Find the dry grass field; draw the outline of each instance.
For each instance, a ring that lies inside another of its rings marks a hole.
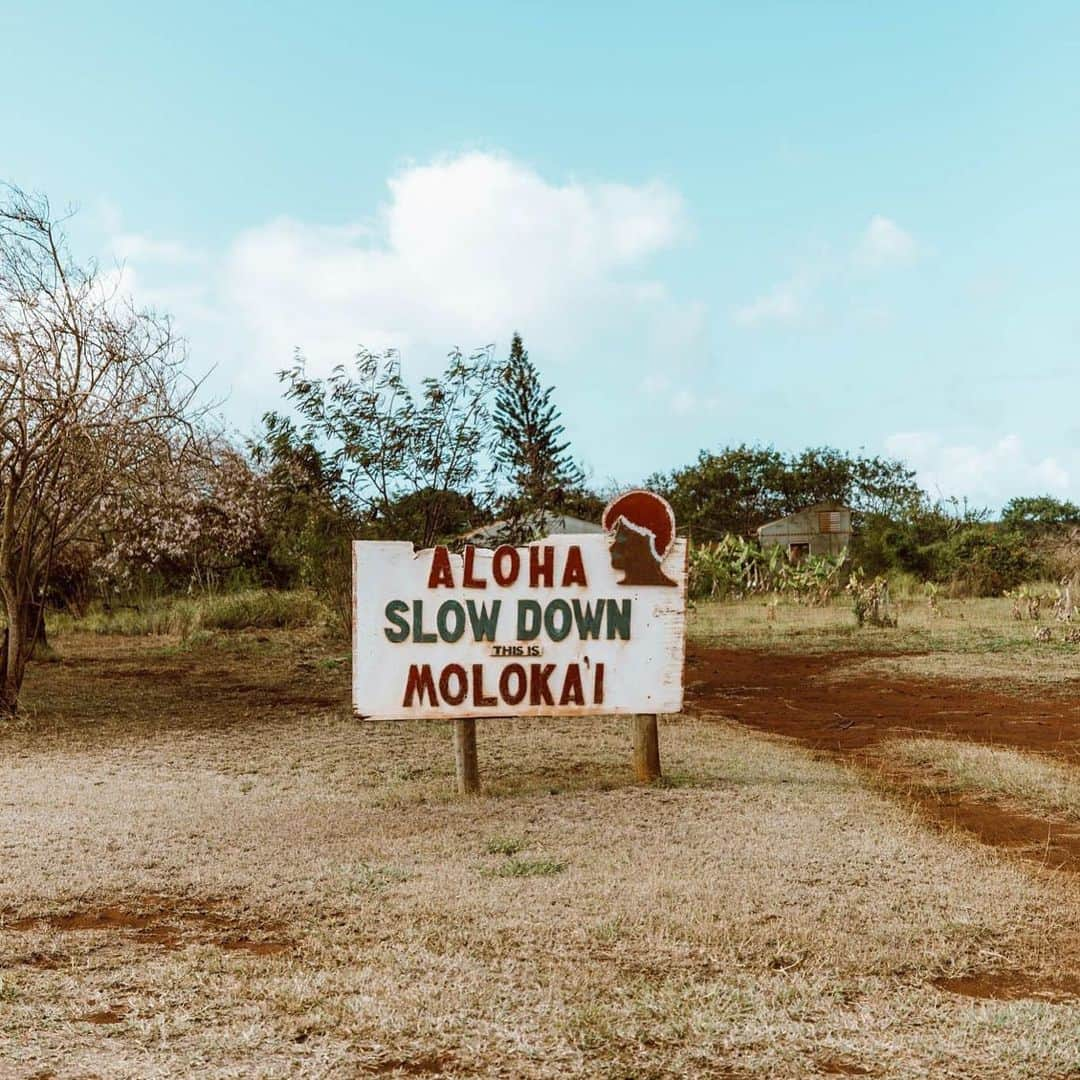
[[[770,603],[756,598],[738,602],[701,604],[695,614],[695,635],[700,641],[733,647],[793,653],[812,652],[879,654],[867,667],[891,673],[987,681],[1021,688],[1035,684],[1061,683],[1080,677],[1080,644],[1066,641],[1066,630],[1044,607],[1040,622],[1014,620],[1011,601],[1004,598],[939,600],[937,612],[923,599],[902,598],[892,603],[900,624],[895,629],[857,628],[848,602],[841,597],[825,607],[783,602],[770,611]],[[1039,627],[1050,628],[1051,642],[1036,642],[1034,632]]]
[[[24,718],[0,734],[0,1077],[45,1078],[464,1076],[521,1077],[959,1077],[1045,1080],[1080,1075],[1080,878],[1027,848],[1005,849],[926,811],[932,800],[958,799],[1076,831],[1077,647],[1036,645],[996,602],[945,606],[938,617],[913,604],[896,631],[850,631],[842,608],[767,611],[756,603],[699,608],[687,714],[661,725],[665,783],[645,788],[633,784],[626,721],[487,721],[479,727],[484,797],[455,798],[450,729],[434,723],[359,724],[347,712],[348,657],[314,628],[133,637],[66,630],[54,638],[58,660],[33,666]],[[834,746],[791,688],[754,673],[751,649],[811,665],[792,674],[823,697],[845,687],[926,687],[927,702],[961,672],[1014,717],[994,730],[992,753],[975,722],[958,731],[919,721],[899,732],[904,706],[882,719],[843,714]],[[1037,727],[1036,698],[1057,718],[1059,738],[1029,745],[1016,732]],[[789,725],[775,734],[762,719],[774,714]],[[926,667],[938,655],[957,668]]]

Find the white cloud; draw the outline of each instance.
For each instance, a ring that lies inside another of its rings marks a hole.
[[[112,236],[111,241],[113,252],[119,260],[126,260],[150,261],[171,264],[192,264],[204,261],[205,255],[183,244],[156,240],[144,234],[125,232],[119,232]]]
[[[873,267],[881,267],[909,262],[915,258],[918,253],[918,247],[913,237],[887,216],[874,215],[863,233],[856,251],[856,260],[862,264]]]
[[[694,412],[704,404],[700,396],[685,388],[677,391],[673,394],[670,404],[671,410],[678,415],[686,415]]]
[[[755,327],[767,324],[789,324],[799,321],[807,313],[807,285],[800,279],[793,279],[782,283],[768,293],[747,304],[736,309],[733,315],[736,324],[745,327]]]
[[[661,184],[550,183],[527,167],[498,154],[472,153],[403,170],[388,181],[389,200],[370,220],[327,227],[284,218],[246,231],[232,244],[225,263],[223,285],[228,302],[251,336],[251,351],[263,364],[284,364],[299,345],[318,370],[349,359],[358,347],[438,348],[440,356],[451,344],[469,348],[507,337],[516,326],[527,334],[540,329],[549,343],[563,344],[589,337],[589,331],[626,307],[664,309],[672,305],[662,286],[643,277],[643,264],[651,255],[674,244],[684,229],[681,197]]]
[[[949,444],[939,435],[923,431],[893,434],[885,440],[886,452],[905,461],[916,470],[920,483],[933,494],[943,496],[967,496],[976,501],[999,506],[1013,496],[1044,494],[1067,496],[1080,476],[1080,456],[1071,451],[1056,455],[1044,456],[1031,452],[1017,434],[1009,434],[987,445]]]
[[[682,198],[667,185],[553,181],[502,154],[472,153],[403,168],[388,179],[383,205],[362,207],[353,220],[321,225],[291,217],[272,220],[221,240],[219,249],[202,251],[127,225],[116,206],[103,202],[95,215],[105,250],[120,260],[114,280],[139,303],[173,313],[177,330],[188,338],[191,372],[206,375],[205,395],[222,403],[232,423],[247,431],[265,409],[282,407],[278,373],[300,348],[315,375],[353,359],[358,347],[399,349],[410,380],[437,372],[451,346],[469,350],[493,343],[503,356],[515,328],[557,393],[570,436],[584,453],[591,440],[608,439],[612,396],[633,388],[650,372],[663,372],[682,388],[693,389],[701,380],[700,358],[706,350],[708,313],[703,303],[674,297],[649,264],[654,256],[677,245],[687,233]],[[648,468],[645,442],[621,455],[628,474]],[[689,408],[689,396],[671,387],[657,403],[668,412]]]
[[[912,261],[920,251],[914,238],[892,220],[877,214],[870,220],[855,246],[842,255],[822,255],[806,262],[797,273],[782,281],[771,290],[734,310],[731,317],[736,325],[747,328],[805,323],[821,311],[820,295],[826,291],[858,287],[858,275],[852,275],[853,268],[880,270]],[[889,313],[875,306],[870,322],[887,322]],[[864,311],[855,304],[854,311]],[[861,319],[868,321],[864,312]]]
[[[692,414],[716,410],[721,405],[718,397],[703,394],[682,382],[678,384],[664,374],[651,373],[642,379],[638,388],[641,394],[648,399],[655,409],[664,409],[676,416],[688,416]]]

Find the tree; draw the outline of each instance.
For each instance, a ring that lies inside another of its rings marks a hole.
[[[107,602],[116,591],[143,591],[150,582],[168,588],[187,586],[216,587],[232,572],[250,572],[266,562],[269,501],[266,481],[241,450],[222,438],[207,440],[203,453],[186,455],[186,460],[128,479],[103,500],[83,531],[91,539],[96,553],[86,571],[96,580]]]
[[[726,448],[717,453],[701,451],[696,462],[666,475],[656,475],[647,480],[647,486],[665,495],[671,503],[680,526],[686,527],[696,540],[717,540],[730,533],[739,536],[751,536],[758,526],[783,514],[792,499],[784,490],[785,462],[783,456],[772,447],[752,447],[744,444],[734,448]]]
[[[1002,525],[1030,533],[1061,530],[1069,526],[1080,525],[1080,507],[1069,501],[1059,500],[1049,495],[1029,497],[1015,497],[1004,508],[1001,518]]]
[[[54,566],[68,548],[84,539],[84,529],[108,496],[171,467],[196,443],[195,385],[183,372],[184,355],[167,318],[140,309],[108,287],[93,264],[78,265],[69,254],[62,221],[53,220],[48,200],[8,187],[0,211],[0,588],[7,624],[5,644],[0,659],[0,712],[11,715],[17,708],[20,690],[42,619],[42,605]]]
[[[417,400],[403,377],[397,351],[378,354],[361,349],[356,358],[355,375],[338,365],[326,380],[309,378],[301,355],[291,369],[281,372],[286,398],[294,404],[303,420],[291,437],[309,453],[323,454],[321,469],[333,475],[334,495],[349,502],[367,535],[410,540],[422,547],[431,546],[460,508],[460,498],[475,491],[482,474],[481,453],[491,442],[490,399],[501,373],[489,349],[466,356],[454,349],[442,377],[424,379]],[[265,418],[269,431],[280,431],[290,422],[272,413]]]
[[[567,494],[582,484],[584,476],[567,452],[570,441],[560,441],[564,431],[560,412],[550,399],[555,387],[542,388],[538,371],[529,358],[519,333],[514,333],[509,358],[495,400],[494,423],[497,439],[494,454],[496,467],[513,485],[512,493],[504,500],[503,513],[511,522],[528,521],[527,531],[535,531],[537,523],[542,530],[544,516],[553,509],[560,508]]]
[[[901,516],[920,503],[921,494],[912,472],[901,462],[876,457],[856,456],[829,447],[813,448],[788,456],[770,446],[739,445],[714,452],[702,451],[694,464],[649,479],[648,485],[666,495],[675,510],[677,519],[699,540],[719,539],[729,533],[750,538],[761,524],[819,503],[835,503],[852,508],[857,524],[874,515]]]

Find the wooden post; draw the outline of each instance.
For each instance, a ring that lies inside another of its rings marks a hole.
[[[454,740],[457,786],[459,794],[466,795],[480,793],[480,786],[476,742],[476,722],[474,718],[459,718],[454,720]]]
[[[651,783],[661,777],[661,769],[658,739],[658,727],[657,716],[652,714],[637,714],[633,716],[634,736],[634,767],[637,780],[646,783]]]

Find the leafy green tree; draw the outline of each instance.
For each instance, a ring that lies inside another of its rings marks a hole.
[[[283,587],[306,586],[333,593],[336,567],[339,575],[348,564],[351,540],[364,527],[361,518],[343,494],[340,471],[329,454],[301,434],[290,418],[268,412],[260,438],[248,444],[253,462],[265,478],[269,575],[276,584]]]
[[[425,548],[470,524],[481,512],[473,497],[482,474],[482,453],[491,441],[490,403],[500,371],[488,350],[466,356],[454,349],[441,377],[424,379],[417,396],[404,380],[397,352],[376,353],[360,350],[352,371],[338,365],[326,379],[309,378],[302,357],[279,376],[286,385],[285,396],[299,412],[299,422],[272,412],[264,418],[265,432],[255,453],[268,471],[278,527],[271,551],[278,564],[325,595],[344,629],[351,618],[351,539],[403,539]]]
[[[452,544],[469,530],[490,521],[490,513],[474,493],[468,492],[448,491],[438,496],[442,506],[440,531],[433,538],[434,542]],[[417,536],[424,531],[428,510],[437,493],[424,489],[404,495],[392,505],[389,516],[391,534],[398,536]]]
[[[1069,501],[1063,501],[1047,495],[1032,497],[1018,497],[1011,500],[1005,507],[1002,513],[1001,522],[1005,526],[1027,532],[1043,532],[1055,530],[1068,526],[1080,525],[1080,507]]]
[[[714,452],[701,451],[695,464],[650,478],[647,484],[669,497],[681,525],[686,526],[697,540],[719,539],[727,534],[750,536],[764,523],[819,503],[843,504],[854,510],[857,524],[870,515],[901,516],[918,504],[922,494],[911,471],[903,463],[879,457],[856,456],[828,447],[807,449],[798,454],[786,455],[771,446],[749,446],[744,444]]]
[[[309,378],[302,358],[280,376],[286,385],[285,396],[300,413],[301,420],[292,437],[306,455],[319,454],[322,474],[331,478],[334,497],[347,506],[368,535],[410,540],[422,547],[430,547],[445,531],[461,494],[475,492],[482,478],[482,451],[491,444],[492,433],[489,403],[501,372],[488,349],[468,356],[454,349],[441,377],[424,379],[417,397],[402,376],[399,355],[394,351],[378,354],[361,349],[352,372],[339,365],[325,380]],[[267,421],[281,429],[282,419],[272,416]]]
[[[503,500],[502,513],[512,521],[527,521],[534,530],[549,512],[562,509],[568,494],[582,486],[583,474],[568,453],[570,442],[563,439],[564,427],[560,422],[560,412],[551,399],[555,387],[542,388],[538,371],[525,350],[520,334],[514,333],[510,353],[496,396],[493,416],[496,439],[493,455],[497,471],[510,482],[513,491]]]
[[[696,462],[665,475],[656,474],[647,481],[647,486],[665,495],[671,503],[680,526],[687,528],[695,540],[720,539],[726,535],[750,536],[758,526],[783,514],[789,499],[783,491],[785,464],[783,456],[772,447],[752,447],[744,444],[715,453],[701,451]]]
[[[953,551],[960,534],[987,529],[987,511],[970,506],[965,500],[950,499],[933,501],[924,496],[889,513],[872,513],[864,515],[853,541],[851,553],[853,560],[869,574],[876,575],[898,570],[913,574],[923,580],[947,583],[955,576],[957,566]]]

